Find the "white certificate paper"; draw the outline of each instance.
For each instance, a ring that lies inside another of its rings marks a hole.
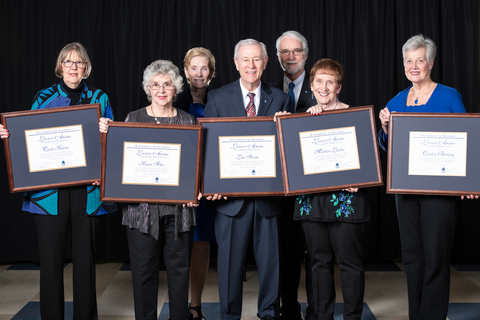
[[[169,186],[179,186],[180,168],[181,144],[132,142],[124,142],[122,180],[122,184],[131,184]]]
[[[86,166],[86,162],[84,144],[82,125],[71,125],[73,126],[54,127],[41,129],[25,130],[26,145],[29,168],[30,172],[34,172],[72,168]]]
[[[409,154],[408,175],[439,176],[466,176],[467,139],[467,132],[415,132],[411,131],[409,137]]]
[[[304,174],[305,175],[337,171],[342,171],[360,169],[359,159],[355,126],[339,128],[313,131],[299,132],[300,141]]]
[[[276,170],[275,135],[267,135],[263,136],[219,136],[219,157],[220,179],[233,178],[261,178],[276,177]]]

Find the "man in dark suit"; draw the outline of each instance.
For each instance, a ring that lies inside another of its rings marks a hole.
[[[289,197],[287,201],[289,209],[279,217],[280,247],[281,252],[280,259],[280,295],[282,306],[280,320],[301,320],[302,318],[300,306],[298,302],[298,290],[301,272],[301,261],[305,253],[306,285],[308,307],[305,320],[316,319],[314,312],[311,270],[308,253],[305,252],[303,236],[300,221],[293,221],[293,212],[295,197]],[[293,112],[306,109],[317,104],[316,100],[311,91],[309,80],[309,74],[305,72],[305,65],[308,55],[308,44],[306,38],[296,31],[286,31],[276,41],[277,56],[284,73],[273,85],[289,95]]]
[[[211,204],[215,210],[215,232],[218,245],[218,274],[221,320],[241,319],[244,268],[248,244],[252,235],[254,252],[258,273],[259,283],[258,306],[258,317],[264,320],[276,319],[279,312],[278,296],[279,284],[279,252],[277,216],[285,209],[285,197],[222,198],[221,195],[214,195]],[[247,39],[239,42],[235,48],[234,60],[236,67],[240,74],[240,79],[209,93],[204,113],[205,117],[273,116],[278,113],[290,111],[290,104],[289,97],[284,92],[261,81],[261,76],[268,62],[268,57],[265,45],[253,39]]]

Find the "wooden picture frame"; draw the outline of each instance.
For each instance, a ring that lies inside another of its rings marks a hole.
[[[101,109],[100,104],[72,106],[1,113],[1,122],[9,131],[9,138],[4,140],[5,150],[10,192],[20,192],[89,184],[100,179],[100,157],[101,153],[100,140],[100,135],[98,131],[98,122],[101,115]]]

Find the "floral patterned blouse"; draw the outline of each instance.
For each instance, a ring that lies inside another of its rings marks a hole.
[[[295,205],[294,220],[301,220],[305,219],[323,222],[345,222],[358,223],[370,221],[370,215],[368,194],[367,189],[363,188],[354,193],[343,191],[339,191],[311,194],[306,194],[297,196]]]

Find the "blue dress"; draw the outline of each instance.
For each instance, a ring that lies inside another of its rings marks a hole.
[[[196,211],[196,223],[194,237],[194,241],[205,241],[216,242],[214,224],[214,210],[207,205],[207,200],[202,197]],[[203,113],[205,105],[200,103],[193,103],[193,99],[190,91],[190,87],[188,85],[183,93],[181,93],[174,102],[173,106],[179,109],[187,112],[195,116],[195,119],[204,117]]]

